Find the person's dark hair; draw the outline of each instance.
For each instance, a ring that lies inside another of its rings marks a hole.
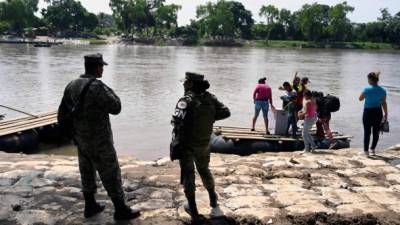
[[[94,75],[96,72],[97,68],[102,66],[101,64],[97,63],[85,62],[85,74],[87,74]]]
[[[309,82],[309,78],[308,77],[304,77],[301,79],[301,83],[308,83]]]
[[[205,81],[193,81],[193,84],[192,91],[196,93],[197,94],[199,94],[205,91],[210,88],[210,82],[209,84],[208,80],[203,80]]]
[[[370,72],[372,73],[369,73],[367,77],[369,77],[367,78],[374,82],[378,82],[379,80],[379,73],[374,72]]]
[[[306,90],[304,93],[304,96],[309,97],[313,97],[312,92],[310,90]]]
[[[286,81],[283,83],[283,87],[291,86],[290,85],[290,83]]]
[[[268,78],[265,77],[258,80],[259,85],[260,84],[265,84],[266,83],[266,79]]]

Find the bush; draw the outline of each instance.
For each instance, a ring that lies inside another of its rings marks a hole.
[[[10,30],[10,28],[11,28],[9,23],[2,21],[0,21],[0,34],[2,34]]]
[[[96,27],[93,31],[95,34],[100,35],[104,35],[109,36],[115,34],[117,31],[117,29],[112,27],[108,27],[104,28],[100,27]]]

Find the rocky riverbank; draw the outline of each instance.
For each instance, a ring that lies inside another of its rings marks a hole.
[[[400,224],[400,148],[393,149],[379,152],[378,157],[368,158],[359,154],[361,150],[351,149],[336,151],[321,151],[314,154],[301,155],[297,153],[267,153],[246,157],[212,154],[211,170],[214,174],[222,208],[228,217],[208,221],[207,224]],[[112,206],[101,184],[97,198],[108,206],[106,211],[93,219],[83,219],[83,204],[80,188],[79,174],[76,157],[14,154],[0,153],[0,225],[19,224],[23,225],[46,224],[52,225],[61,224],[114,224],[112,217]],[[170,162],[167,158],[152,162],[140,161],[131,157],[121,156],[120,160],[127,200],[132,207],[143,210],[143,215],[131,224],[188,224],[189,218],[184,212],[182,206],[185,201],[183,193],[179,185],[179,168],[177,162]],[[198,179],[197,199],[201,214],[208,214],[208,196]]]

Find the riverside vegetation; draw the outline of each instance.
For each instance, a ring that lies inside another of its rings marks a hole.
[[[37,17],[38,7],[38,0],[7,0],[0,3],[0,33],[20,35],[25,34],[29,35],[44,34],[60,37],[93,37],[93,34],[102,35],[120,35],[129,40],[155,39],[154,43],[162,45],[166,43],[162,40],[180,38],[183,45],[211,45],[273,47],[312,47],[389,49],[398,48],[400,44],[400,12],[392,16],[387,9],[381,9],[381,16],[375,21],[367,23],[355,23],[349,20],[347,16],[356,9],[345,2],[332,6],[316,3],[303,5],[299,10],[292,12],[286,9],[279,9],[272,5],[265,5],[260,8],[259,15],[266,20],[259,23],[254,20],[251,12],[241,2],[220,0],[214,3],[210,2],[198,6],[195,17],[188,25],[178,27],[178,12],[182,7],[175,4],[166,4],[164,0],[110,0],[112,15],[101,13],[97,15],[89,12],[77,0],[46,0],[48,6],[40,11],[41,17]],[[245,44],[237,43],[238,39],[245,40]]]

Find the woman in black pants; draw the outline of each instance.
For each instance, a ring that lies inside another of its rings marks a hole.
[[[388,112],[386,98],[386,93],[385,89],[378,85],[380,72],[372,72],[368,74],[368,80],[369,86],[365,88],[359,98],[360,102],[365,100],[364,107],[363,119],[364,133],[364,151],[367,156],[369,156],[369,148],[371,132],[372,129],[373,138],[371,148],[371,154],[375,156],[375,149],[377,145],[379,138],[379,134],[380,128],[382,121],[386,121],[388,117]],[[384,116],[382,110],[383,108]]]

